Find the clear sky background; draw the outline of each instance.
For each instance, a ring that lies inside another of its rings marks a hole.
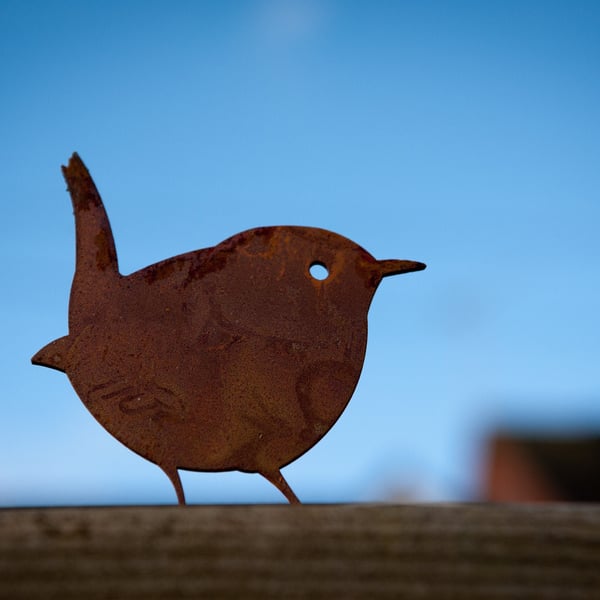
[[[97,424],[78,399],[64,374],[30,365],[30,357],[44,344],[67,333],[68,297],[74,264],[74,231],[71,206],[59,169],[78,150],[101,190],[113,227],[123,274],[175,254],[215,244],[238,231],[261,225],[293,224],[325,227],[351,238],[378,257],[426,261],[427,271],[384,280],[371,307],[368,355],[357,391],[337,425],[315,448],[283,471],[291,486],[305,502],[383,500],[398,491],[426,501],[476,498],[486,436],[499,427],[552,432],[600,431],[600,3],[593,1],[275,1],[0,1],[0,245],[2,253],[1,343],[0,505],[175,502],[175,495],[164,473],[117,442]],[[284,496],[258,475],[181,473],[189,502],[280,502]]]

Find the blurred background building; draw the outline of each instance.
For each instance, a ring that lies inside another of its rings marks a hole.
[[[488,453],[483,479],[482,499],[497,502],[557,501],[572,502],[600,502],[600,435],[574,437],[551,435],[503,432],[495,435],[489,440]]]

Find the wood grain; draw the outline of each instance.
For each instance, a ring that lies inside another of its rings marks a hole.
[[[261,505],[249,506],[132,507],[9,509],[0,510],[0,599],[58,598],[65,599],[146,598],[513,598],[600,599],[600,506],[596,505]]]

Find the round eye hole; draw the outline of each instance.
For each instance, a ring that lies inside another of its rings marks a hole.
[[[323,262],[315,261],[310,265],[309,270],[311,277],[317,280],[321,281],[326,279],[329,275],[329,271]]]

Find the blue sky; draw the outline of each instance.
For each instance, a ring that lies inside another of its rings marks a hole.
[[[203,2],[124,1],[54,2],[1,0],[0,7],[0,173],[2,273],[2,418],[0,422],[0,505],[175,502],[174,490],[160,470],[120,445],[92,419],[62,373],[30,366],[29,357],[49,341],[67,333],[68,295],[75,262],[72,212],[59,167],[77,150],[88,165],[104,199],[113,226],[122,273],[182,252],[212,245],[241,230],[262,225],[291,224],[325,227],[351,238],[378,257],[426,261],[427,271],[384,280],[370,309],[368,354],[358,388],[344,415],[321,443],[283,472],[292,487],[305,502],[383,500],[395,492],[426,500],[457,500],[475,497],[484,438],[497,427],[559,432],[600,431],[599,315],[600,197],[600,4],[592,1],[538,2],[382,2],[286,0]],[[280,493],[258,475],[182,473],[189,502],[280,502]]]

